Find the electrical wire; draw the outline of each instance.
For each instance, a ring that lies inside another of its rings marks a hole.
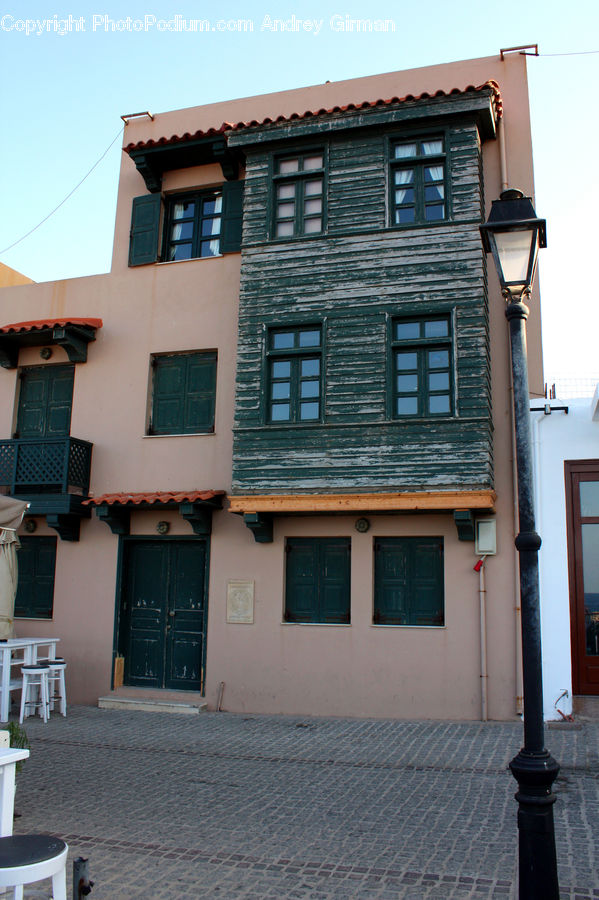
[[[576,51],[561,53],[539,53],[538,56],[547,57],[570,56],[583,55],[594,54],[598,54],[599,50],[590,50],[588,51]]]
[[[61,208],[68,199],[72,196],[91,174],[107,154],[117,140],[123,134],[123,128],[122,126],[109,145],[100,157],[81,180],[48,215],[45,216],[40,222],[12,244],[0,251],[0,255],[2,255],[23,241],[45,223],[57,210]]]

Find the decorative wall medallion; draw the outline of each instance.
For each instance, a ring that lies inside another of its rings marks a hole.
[[[242,581],[232,580],[227,582],[227,623],[238,624],[253,624],[254,620],[254,581]]]

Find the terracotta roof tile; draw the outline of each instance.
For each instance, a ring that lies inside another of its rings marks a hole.
[[[174,492],[167,492],[109,493],[87,499],[82,504],[98,506],[105,504],[110,506],[117,505],[163,504],[172,503],[195,502],[199,500],[207,501],[226,494],[224,490],[206,490],[204,491]]]
[[[0,334],[13,334],[30,332],[45,329],[70,325],[77,325],[95,328],[101,328],[103,324],[102,319],[96,318],[66,318],[62,319],[54,319],[31,321],[10,324],[0,327]]]
[[[368,101],[329,108],[320,108],[316,110],[307,110],[302,113],[296,112],[287,116],[281,115],[275,118],[267,117],[261,120],[252,120],[233,123],[224,123],[218,128],[211,128],[206,131],[199,130],[192,134],[188,132],[182,135],[173,135],[169,138],[163,137],[157,140],[140,141],[126,145],[124,149],[126,152],[171,144],[179,143],[224,133],[228,131],[237,131],[247,128],[280,123],[350,111],[358,111],[371,108],[388,106],[410,101],[414,101],[481,91],[489,88],[493,92],[498,119],[502,116],[503,109],[501,93],[498,85],[494,80],[490,80],[478,86],[468,85],[465,89],[455,88],[448,91],[440,89],[433,93],[423,92],[418,95],[408,94],[402,97],[395,96],[388,99],[380,98],[374,101]]]

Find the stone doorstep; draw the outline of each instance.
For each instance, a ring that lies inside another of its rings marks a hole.
[[[573,700],[573,713],[576,718],[582,718],[594,720],[599,720],[599,696],[574,695]]]
[[[208,703],[202,695],[196,693],[128,688],[120,688],[98,698],[98,707],[104,709],[119,709],[131,711],[157,712],[190,715],[195,715],[208,709]]]

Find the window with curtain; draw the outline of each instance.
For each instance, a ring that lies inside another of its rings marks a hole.
[[[452,392],[453,375],[451,327],[449,315],[425,317],[408,317],[394,320],[392,326],[392,344],[393,414],[397,418],[410,417],[448,416],[453,413]]]
[[[277,238],[286,238],[307,235],[318,234],[323,231],[324,213],[324,151],[322,149],[289,156],[274,158],[273,193],[273,205],[274,213],[273,236]]]
[[[222,191],[214,191],[181,195],[174,195],[168,198],[166,215],[167,229],[165,260],[170,261],[219,256],[220,252],[220,241],[222,214]]]
[[[436,136],[426,139],[394,141],[391,146],[391,197],[392,225],[407,225],[441,221],[447,218],[445,143],[443,137]]]

